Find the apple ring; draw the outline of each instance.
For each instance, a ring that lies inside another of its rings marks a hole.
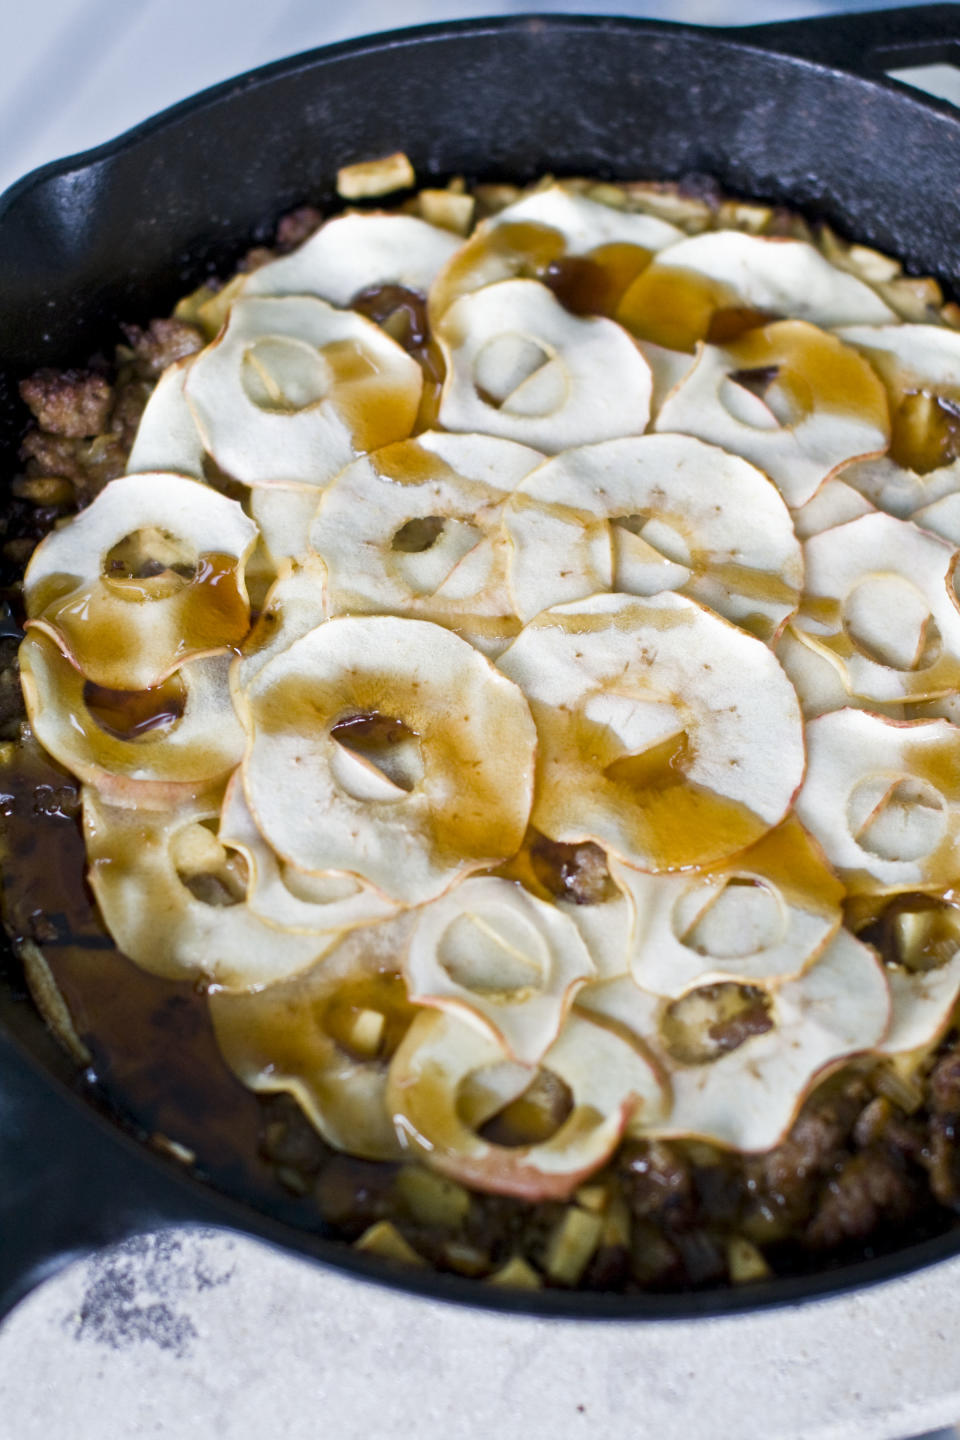
[[[241,761],[245,735],[231,703],[228,679],[229,657],[216,657],[190,661],[154,691],[102,691],[91,685],[47,635],[34,628],[20,645],[19,658],[24,697],[30,722],[39,742],[63,765],[85,783],[97,787],[115,804],[162,809],[214,787]]]
[[[88,786],[83,796],[84,831],[89,865],[88,878],[106,925],[118,948],[143,970],[170,980],[199,979],[230,989],[243,990],[280,980],[314,963],[339,937],[281,933],[258,918],[244,902],[238,884],[233,894],[220,877],[235,881],[226,864],[227,854],[205,822],[216,821],[219,803],[204,800],[159,813],[112,806]]]
[[[546,287],[530,280],[509,280],[478,290],[457,300],[438,323],[436,333],[447,367],[439,408],[439,424],[447,430],[479,432],[526,444],[547,454],[606,439],[642,433],[648,423],[652,385],[651,369],[627,333],[605,318],[579,318],[565,310]]]
[[[408,436],[415,422],[423,383],[422,368],[376,325],[354,312],[338,310],[315,297],[244,298],[235,302],[223,333],[194,359],[183,387],[207,451],[226,474],[247,485],[300,484],[323,485],[358,455]]]
[[[311,546],[323,557],[329,572],[328,590],[332,614],[399,614],[428,620],[457,631],[488,654],[496,653],[520,631],[506,583],[507,543],[500,524],[505,500],[516,484],[543,459],[540,453],[507,441],[484,436],[433,433],[390,446],[347,467],[325,491],[310,532]]]
[[[662,1119],[639,1114],[630,1124],[630,1132],[644,1137],[697,1138],[745,1152],[764,1152],[782,1141],[815,1077],[831,1064],[877,1047],[888,1029],[892,1000],[883,968],[871,950],[841,928],[817,961],[800,976],[771,988],[735,985],[699,987],[670,1002],[643,990],[629,977],[588,987],[578,995],[576,1010],[593,1018],[602,1017],[643,1043],[667,1075],[673,1103]],[[726,990],[740,992],[745,1005],[739,1020],[739,1033],[724,1031],[712,1017]],[[677,1032],[690,1047],[678,1057]],[[702,1050],[691,1047],[691,1032]]]
[[[420,911],[403,965],[412,1001],[450,1010],[491,1036],[513,1059],[530,1064],[536,1063],[558,1036],[577,988],[595,975],[594,966],[577,926],[558,907],[539,900],[509,880],[483,877],[468,879]]]
[[[249,605],[243,571],[256,539],[256,527],[238,505],[199,482],[175,474],[149,473],[115,479],[66,527],[52,532],[35,550],[23,582],[29,621],[49,633],[90,681],[113,689],[144,690],[157,684],[187,661],[219,653],[240,643],[249,629]]]
[[[356,874],[403,904],[419,904],[438,895],[460,876],[503,860],[520,846],[531,806],[536,734],[522,693],[475,649],[449,631],[423,621],[386,617],[335,617],[299,639],[263,667],[248,685],[243,699],[251,737],[244,763],[244,785],[257,827],[279,856],[297,868],[310,871],[341,870]]]
[[[609,441],[569,450],[540,466],[518,486],[504,510],[504,523],[511,542],[510,583],[516,609],[525,621],[544,608],[580,599],[604,589],[646,596],[670,589],[688,595],[764,639],[771,639],[798,606],[803,579],[802,556],[786,506],[774,486],[749,463],[687,436],[650,435]]]
[[[408,1000],[397,962],[410,924],[407,915],[396,920],[353,931],[309,970],[250,994],[229,994],[215,989],[208,1001],[217,1042],[225,1061],[244,1084],[261,1093],[287,1092],[294,1096],[323,1138],[336,1149],[367,1160],[398,1160],[405,1152],[385,1099],[389,1061],[416,1013]]]
[[[881,381],[857,351],[804,321],[788,320],[752,330],[725,347],[702,345],[694,365],[665,401],[654,423],[656,432],[683,432],[737,453],[768,475],[791,508],[803,506],[834,471],[852,460],[885,452],[890,438],[887,400]]]
[[[821,715],[807,724],[808,771],[796,801],[796,815],[817,840],[851,894],[941,890],[953,885],[960,866],[960,729],[943,719],[896,722],[859,710],[847,709]]]
[[[539,738],[536,797],[531,822],[552,839],[565,842],[594,840],[639,869],[668,870],[712,863],[745,849],[783,819],[804,772],[803,733],[796,695],[768,647],[687,598],[669,592],[647,599],[605,594],[540,613],[498,661],[499,668],[520,686],[531,706]]]
[[[476,1189],[517,1196],[530,1201],[565,1199],[612,1155],[632,1116],[660,1112],[664,1098],[657,1072],[646,1057],[627,1040],[582,1016],[572,1014],[560,1035],[543,1057],[542,1066],[570,1088],[572,1111],[549,1139],[525,1146],[506,1147],[486,1141],[461,1117],[457,1095],[469,1076],[500,1064],[504,1054],[491,1038],[446,1012],[432,1011],[418,1015],[393,1058],[388,1081],[386,1102],[405,1141],[434,1169]],[[527,1072],[531,1082],[538,1071],[532,1065]]]

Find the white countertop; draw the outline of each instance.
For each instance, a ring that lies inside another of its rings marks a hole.
[[[662,1326],[521,1320],[448,1308],[366,1287],[249,1241],[213,1232],[177,1231],[143,1238],[69,1267],[23,1302],[0,1330],[0,1440],[212,1440],[355,1440],[469,1440],[492,1433],[500,1440],[574,1440],[578,1437],[734,1440],[865,1440],[900,1437],[954,1421],[960,1413],[960,1261],[852,1297],[760,1316]],[[638,6],[582,0],[432,4],[429,0],[354,0],[350,5],[294,0],[45,0],[25,6],[0,0],[3,54],[18,57],[0,81],[0,188],[36,164],[94,145],[193,91],[267,60],[350,35],[456,16],[526,11],[623,12],[717,24],[784,19],[841,8],[880,8],[878,1],[852,4],[669,0]]]
[[[224,1233],[179,1231],[137,1240],[72,1267],[22,1303],[0,1332],[0,1434],[7,1440],[335,1440],[587,1440],[772,1440],[892,1440],[952,1421],[960,1411],[960,1261],[839,1300],[728,1320],[651,1324],[532,1320],[475,1312],[381,1291]]]

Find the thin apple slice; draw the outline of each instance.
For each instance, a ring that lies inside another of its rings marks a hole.
[[[429,433],[385,448],[350,465],[326,488],[310,532],[310,543],[328,565],[330,609],[337,614],[392,613],[428,620],[456,631],[488,654],[498,653],[520,630],[506,583],[507,543],[500,524],[504,502],[517,483],[543,459],[540,453],[508,441],[478,435]]]
[[[226,328],[195,360],[185,382],[185,392],[207,451],[224,471],[245,485],[292,484],[323,485],[358,455],[408,436],[416,419],[424,376],[418,363],[376,325],[354,312],[339,310],[312,296],[240,299],[233,305]]]
[[[249,627],[249,606],[243,570],[256,540],[257,528],[237,504],[194,480],[165,472],[126,476],[110,482],[91,505],[61,529],[53,531],[35,550],[23,581],[28,616],[50,634],[92,682],[115,689],[139,690],[154,686],[187,661],[225,651],[243,640]]]
[[[884,971],[872,950],[841,928],[817,961],[800,976],[774,987],[723,985],[699,987],[670,1002],[641,989],[629,977],[588,987],[579,994],[574,1011],[603,1018],[645,1045],[668,1077],[674,1103],[662,1120],[639,1113],[630,1125],[631,1134],[698,1139],[748,1152],[767,1151],[783,1139],[814,1080],[826,1067],[880,1047],[889,1025],[892,1000]],[[741,1007],[739,1013],[723,1016],[730,996]]]
[[[533,191],[481,224],[438,275],[430,292],[430,310],[435,322],[462,296],[494,283],[517,278],[554,278],[562,283],[565,261],[572,280],[586,284],[598,303],[612,309],[633,278],[644,269],[654,253],[683,239],[683,232],[658,217],[609,206],[569,189],[561,183]],[[589,269],[569,267],[570,257],[588,261]]]
[[[667,593],[647,599],[605,594],[540,613],[500,658],[498,667],[519,685],[529,701],[538,731],[537,793],[531,823],[552,839],[565,842],[593,840],[640,869],[667,870],[711,863],[745,849],[783,819],[803,774],[804,755],[801,718],[794,690],[768,647],[685,597]]]
[[[950,892],[945,895],[903,894],[881,906],[880,913],[860,931],[861,938],[870,941],[883,957],[893,1004],[891,1025],[880,1048],[882,1054],[899,1055],[927,1051],[937,1043],[952,1020],[960,989],[960,909]]]
[[[207,826],[219,813],[218,797],[156,812],[112,806],[91,787],[84,787],[83,810],[89,881],[106,926],[118,947],[142,969],[167,979],[197,979],[230,989],[244,990],[282,979],[312,964],[334,943],[336,936],[282,934],[255,916],[244,903],[242,880],[230,866],[230,856]]]
[[[788,625],[774,643],[774,652],[796,692],[804,719],[809,720],[819,715],[849,707],[879,711],[891,719],[900,720],[907,718],[905,705],[901,702],[892,702],[882,705],[852,695],[848,692],[838,668],[818,650],[808,644],[803,636]]]
[[[696,362],[695,356],[685,351],[676,351],[645,341],[637,340],[637,346],[650,367],[652,376],[651,420],[656,418],[667,399],[685,378]]]
[[[845,709],[813,719],[807,726],[808,767],[806,777],[796,800],[796,814],[816,838],[851,894],[941,890],[954,884],[960,862],[960,729],[943,719],[898,723],[859,710]]]
[[[912,484],[914,491],[914,508],[937,498],[950,479],[955,490],[960,482],[960,376],[960,334],[949,325],[912,324],[846,326],[839,332],[846,343],[855,346],[869,361],[887,386],[892,423],[891,456],[903,470],[903,490]]]
[[[625,293],[616,316],[636,336],[678,350],[692,350],[698,341],[722,338],[722,331],[742,330],[776,316],[789,316],[827,328],[852,324],[878,324],[894,319],[894,314],[868,284],[830,264],[815,247],[804,241],[754,235],[726,229],[687,238],[660,254]]]
[[[858,490],[842,478],[831,478],[824,482],[810,500],[792,512],[795,533],[801,541],[872,512],[875,506]]]
[[[720,446],[747,459],[771,477],[792,510],[803,506],[838,467],[858,458],[884,453],[890,436],[886,395],[882,384],[865,359],[835,337],[802,321],[787,320],[752,330],[727,346],[701,345],[695,365],[662,406],[654,426],[657,431],[686,433]]]
[[[262,542],[274,570],[278,571],[284,560],[301,560],[310,553],[309,532],[320,497],[316,486],[288,486],[272,485],[253,488],[249,497],[249,510],[260,531]]]
[[[154,692],[108,691],[91,686],[49,636],[34,628],[21,643],[19,658],[25,703],[32,728],[43,747],[84,783],[98,787],[113,803],[151,808],[168,806],[217,784],[240,762],[244,746],[244,733],[231,704],[228,680],[229,658],[219,657],[190,661]]]
[[[878,703],[938,698],[960,688],[960,612],[951,582],[955,551],[950,545],[908,521],[875,512],[810,538],[804,546],[807,579],[804,600],[791,626],[804,641],[836,666],[848,692]]]
[[[960,487],[930,503],[924,505],[914,511],[910,517],[913,523],[945,540],[954,547],[960,547]],[[956,480],[960,483],[960,466]]]
[[[466,880],[420,912],[403,966],[411,998],[418,1003],[452,1011],[493,1038],[512,1058],[532,1065],[539,1061],[560,1032],[577,988],[595,975],[594,965],[575,923],[556,906],[538,899],[513,882],[492,877],[480,877]]]
[[[406,915],[395,920],[353,931],[323,957],[320,963],[294,977],[249,994],[230,994],[218,989],[209,994],[209,1008],[217,1043],[226,1062],[243,1083],[259,1093],[292,1093],[328,1145],[366,1160],[401,1160],[405,1149],[384,1099],[390,1059],[416,1012],[408,1000],[398,964],[410,928]]]
[[[548,1139],[526,1145],[506,1146],[489,1142],[463,1119],[457,1100],[470,1078],[500,1065],[505,1054],[490,1037],[447,1012],[436,1011],[420,1014],[408,1031],[391,1064],[386,1101],[405,1140],[434,1169],[476,1189],[521,1197],[530,1201],[566,1199],[612,1155],[631,1116],[660,1114],[664,1096],[656,1071],[644,1054],[627,1040],[584,1017],[573,1014],[542,1060],[542,1069],[566,1084],[572,1099],[571,1112]],[[528,1071],[531,1083],[539,1072],[533,1065]]]
[[[518,856],[503,871],[552,901],[577,927],[587,947],[598,978],[608,978],[628,972],[638,920],[630,889],[612,874],[609,856],[596,844],[564,845],[532,832]]]
[[[768,478],[742,459],[686,436],[651,435],[608,441],[567,451],[535,469],[514,492],[503,514],[511,544],[510,583],[517,611],[525,621],[549,606],[577,600],[603,589],[646,596],[671,589],[688,595],[764,639],[771,639],[797,607],[803,580],[802,555],[786,505]]]
[[[929,971],[913,973],[901,968],[888,966],[886,972],[892,999],[892,1015],[890,1028],[882,1044],[877,1047],[881,1054],[896,1055],[935,1045],[951,1023],[960,993],[960,952],[940,967]]]
[[[457,300],[435,328],[447,368],[439,409],[440,424],[447,430],[480,432],[523,443],[550,455],[573,446],[643,432],[649,419],[652,382],[650,367],[622,328],[604,318],[578,318],[564,309],[545,286],[531,280],[510,280],[489,286]]]
[[[230,681],[236,704],[256,674],[272,659],[288,648],[294,641],[315,628],[328,618],[326,567],[318,555],[306,555],[302,558],[281,561],[279,574],[264,599],[263,608],[242,649],[231,666]]]
[[[244,280],[243,297],[312,295],[346,308],[360,292],[392,285],[424,295],[440,270],[463,244],[459,237],[413,216],[365,212],[342,215],[328,221],[294,251],[257,268]]]
[[[337,617],[309,632],[264,666],[246,688],[244,704],[251,736],[243,771],[247,798],[259,829],[281,858],[304,871],[343,870],[360,876],[405,905],[433,899],[463,874],[498,862],[519,848],[531,805],[536,736],[529,709],[520,691],[475,649],[449,631],[423,621],[385,617]]]
[[[132,448],[127,460],[127,473],[166,472],[203,480],[205,452],[202,441],[184,392],[185,379],[195,356],[191,355],[167,367],[160,376],[148,400],[140,420]]]
[[[247,804],[240,776],[237,771],[228,783],[221,813],[219,835],[220,842],[245,856],[249,876],[246,900],[249,910],[261,920],[283,931],[322,935],[331,932],[342,932],[390,918],[399,908],[379,892],[348,873],[328,871],[314,874],[295,871],[278,858],[259,832]]]
[[[870,506],[902,519],[914,518],[916,512],[958,492],[960,488],[960,463],[954,463],[920,475],[898,463],[890,454],[859,460],[842,466],[836,476],[837,482],[846,484],[863,496]]]
[[[691,987],[728,980],[775,982],[798,976],[823,949],[841,925],[844,890],[816,846],[793,815],[783,823],[733,861],[709,866],[695,873],[649,876],[611,860],[613,876],[631,892],[638,918],[630,971],[640,988],[674,998]]]

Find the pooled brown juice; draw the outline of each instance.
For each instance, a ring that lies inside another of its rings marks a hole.
[[[277,1193],[270,1167],[257,1155],[262,1113],[258,1099],[230,1074],[217,1051],[202,989],[192,984],[158,979],[137,968],[118,951],[103,926],[85,883],[86,860],[79,818],[79,785],[35,746],[28,743],[0,772],[3,806],[4,922],[14,941],[31,938],[38,944],[71,1014],[77,1034],[89,1051],[97,1085],[111,1105],[149,1136],[158,1134],[196,1153],[201,1174],[267,1198]]]

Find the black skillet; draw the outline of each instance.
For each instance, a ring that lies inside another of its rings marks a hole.
[[[215,266],[226,268],[274,216],[307,199],[324,203],[339,165],[403,148],[419,177],[532,178],[546,171],[618,178],[710,175],[726,190],[790,204],[957,286],[960,274],[960,114],[885,78],[888,68],[960,58],[960,5],[945,4],[736,30],[709,30],[622,19],[535,16],[440,25],[341,44],[281,62],[203,93],[98,150],[38,170],[0,200],[0,447],[9,477],[26,416],[16,397],[16,379],[40,365],[78,362],[116,339],[116,322],[159,315]],[[0,1313],[72,1257],[147,1228],[188,1223],[221,1225],[265,1238],[342,1270],[428,1296],[521,1312],[572,1317],[689,1318],[795,1301],[881,1280],[960,1253],[960,1228],[848,1266],[734,1290],[650,1297],[497,1291],[446,1275],[396,1271],[321,1234],[295,1228],[201,1182],[139,1143],[132,1130],[98,1110],[96,1086],[68,1060],[33,1009],[8,950],[0,977]]]

